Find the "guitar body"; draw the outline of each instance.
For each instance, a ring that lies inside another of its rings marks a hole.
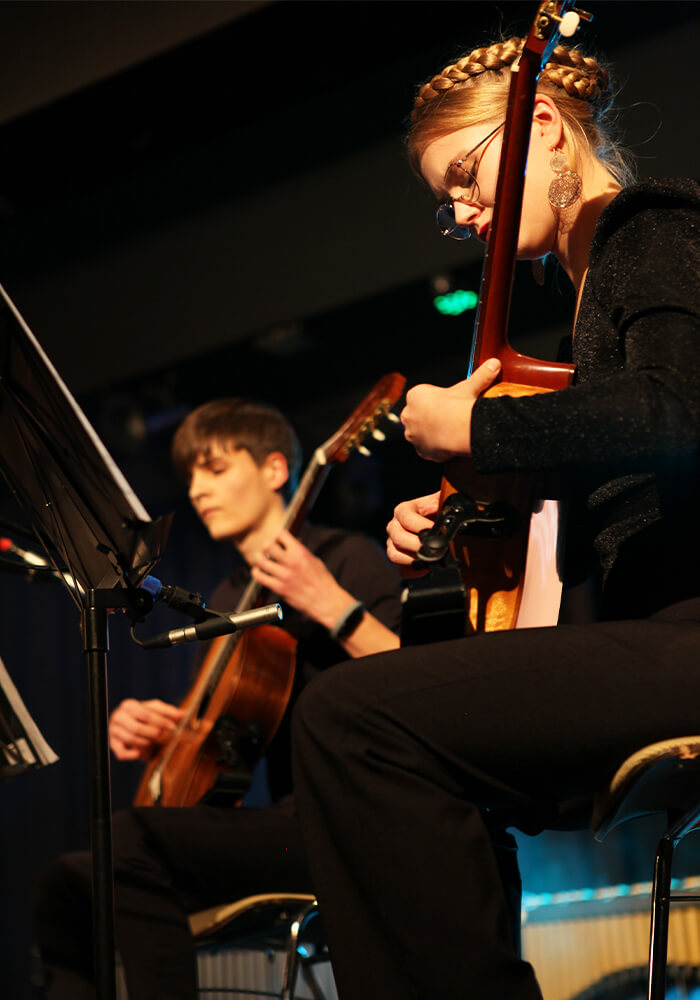
[[[228,637],[214,639],[200,669],[197,680],[181,705],[186,714],[183,722],[147,765],[134,801],[134,805],[190,806],[199,801],[212,787],[219,776],[230,773],[231,763],[227,763],[215,728],[219,720],[231,721],[256,735],[256,752],[261,754],[273,738],[287,706],[295,674],[296,640],[287,632],[274,626],[261,626],[241,634],[211,697],[207,700],[206,689],[198,682],[210,672],[210,661],[217,658]]]
[[[557,506],[541,501],[536,476],[528,474],[479,475],[470,459],[460,459],[447,464],[441,488],[441,503],[454,492],[467,493],[481,509],[493,503],[505,504],[515,512],[515,527],[503,538],[482,538],[463,534],[450,544],[451,553],[458,563],[466,591],[466,634],[505,630],[518,627],[552,625],[556,623],[561,591],[561,581],[556,563],[559,525]],[[547,388],[500,382],[485,392],[486,397],[508,396],[515,397],[551,391]],[[561,377],[568,377],[565,369]]]

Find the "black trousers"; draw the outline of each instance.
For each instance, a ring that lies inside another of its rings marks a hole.
[[[542,1000],[533,969],[517,955],[508,915],[508,889],[514,875],[503,862],[502,832],[508,824],[532,832],[561,824],[562,808],[586,801],[627,755],[649,742],[698,731],[700,695],[700,599],[676,605],[648,620],[496,633],[382,654],[337,667],[316,679],[302,695],[293,718],[294,774],[297,807],[342,1000]]]
[[[187,808],[135,808],[114,814],[113,825],[115,922],[117,942],[123,960],[130,1000],[192,1000],[196,995],[196,968],[194,948],[186,916],[191,912],[256,893],[271,891],[312,892],[293,805],[290,801],[264,809],[197,807]],[[35,939],[48,972],[46,996],[50,1000],[80,1000],[94,996],[92,950],[91,861],[89,853],[83,852],[62,856],[41,875],[35,890],[34,925]]]

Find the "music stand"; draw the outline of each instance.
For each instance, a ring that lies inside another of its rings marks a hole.
[[[152,608],[153,598],[139,586],[163,553],[172,515],[152,521],[2,286],[0,284],[0,470],[20,505],[29,513],[34,531],[52,563],[73,582],[68,588],[81,612],[82,638],[87,667],[94,946],[96,992],[100,1000],[113,1000],[116,996],[114,951],[113,871],[112,854],[107,689],[108,613],[119,608],[138,621]]]

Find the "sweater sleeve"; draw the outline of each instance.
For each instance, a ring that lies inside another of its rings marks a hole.
[[[700,262],[697,234],[697,199],[672,197],[657,190],[655,197],[636,192],[600,222],[591,252],[591,265],[573,342],[578,379],[572,387],[553,393],[521,398],[480,399],[474,407],[472,421],[473,458],[480,473],[524,470],[553,472],[588,467],[613,468],[617,474],[652,470],[674,461],[695,461],[700,440],[700,322],[697,309],[697,287]]]

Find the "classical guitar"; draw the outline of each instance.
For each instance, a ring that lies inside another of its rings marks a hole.
[[[556,564],[558,521],[557,503],[540,499],[535,478],[525,474],[481,476],[470,461],[460,459],[447,464],[441,488],[441,509],[434,532],[429,532],[420,555],[427,562],[440,559],[448,547],[460,566],[466,592],[466,633],[556,623],[561,593],[561,583]],[[572,382],[574,366],[529,357],[514,350],[508,342],[508,321],[533,110],[538,77],[560,36],[574,34],[581,18],[590,19],[590,15],[571,7],[569,2],[541,2],[519,59],[511,68],[511,79],[493,217],[482,275],[479,306],[468,374],[489,358],[496,357],[503,363],[499,381],[485,394],[518,396],[563,389]]]
[[[252,765],[273,738],[287,706],[295,673],[296,639],[279,627],[265,625],[213,640],[191,688],[180,706],[186,711],[173,734],[147,764],[133,804],[138,805],[188,806],[200,801],[206,793],[236,800],[244,793]],[[384,434],[378,426],[384,418],[397,419],[391,411],[403,392],[405,378],[394,372],[383,377],[337,431],[316,450],[287,509],[283,527],[297,535],[332,466],[345,461],[354,451],[367,452],[367,438],[382,440]],[[262,588],[251,580],[241,597],[235,613],[245,612],[259,605]]]

